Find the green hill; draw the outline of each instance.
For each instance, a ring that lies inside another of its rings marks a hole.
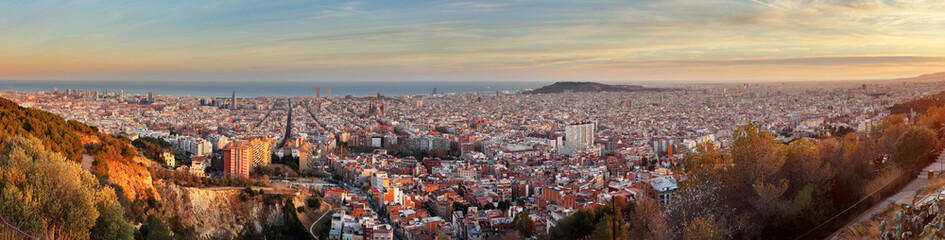
[[[0,98],[0,159],[0,213],[11,223],[35,237],[43,239],[132,239],[134,228],[124,218],[125,212],[116,193],[125,187],[110,182],[108,166],[128,165],[129,160],[137,154],[127,143],[126,139],[113,138],[76,121],[68,121],[48,112],[23,108],[8,100]],[[83,154],[95,157],[93,172],[83,170],[80,165]]]

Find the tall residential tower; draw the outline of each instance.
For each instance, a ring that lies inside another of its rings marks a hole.
[[[231,107],[232,110],[236,110],[237,108],[237,104],[236,91],[234,90],[232,94]]]
[[[596,127],[594,123],[580,123],[578,124],[570,125],[565,127],[565,146],[571,151],[581,150],[585,150],[594,146],[595,128]]]

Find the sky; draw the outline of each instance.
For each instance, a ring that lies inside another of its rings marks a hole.
[[[721,0],[523,1],[436,1],[198,0],[125,1],[121,0],[78,0],[72,1],[0,0],[0,79],[33,80],[182,81],[588,81],[617,82],[664,81],[721,82],[889,79],[945,71],[945,0]]]

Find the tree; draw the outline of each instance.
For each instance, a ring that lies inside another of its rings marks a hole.
[[[614,227],[615,217],[609,213],[605,213],[598,221],[593,231],[590,235],[590,239],[615,239],[614,234],[616,234],[616,239],[627,239],[626,235],[628,232],[626,228],[620,223],[623,221],[617,221],[617,231],[618,232],[614,233]]]
[[[512,223],[514,229],[519,232],[523,236],[530,237],[535,234],[535,229],[534,224],[529,215],[527,211],[524,211],[517,213]]]
[[[291,239],[309,239],[310,235],[303,225],[299,219],[297,214],[298,210],[295,206],[291,198],[285,200],[282,213],[283,213],[283,218],[285,224],[283,233],[282,238]]]
[[[498,209],[502,210],[503,212],[508,210],[511,206],[511,200],[506,200],[504,201],[500,201],[498,204]]]
[[[714,143],[710,141],[711,142],[698,143],[694,154],[687,155],[683,162],[687,176],[698,179],[702,179],[715,178],[717,172],[727,166],[725,155],[716,148]],[[643,161],[646,161],[645,156]]]
[[[172,145],[163,139],[151,137],[141,137],[131,142],[132,144],[143,152],[146,157],[158,162],[163,163],[163,159],[161,159],[161,153],[165,151],[172,151],[173,149]]]
[[[868,177],[873,173],[873,168],[870,161],[876,160],[880,154],[876,149],[874,140],[868,137],[858,137],[851,134],[845,137],[837,139],[825,139],[818,142],[817,146],[820,151],[820,158],[822,162],[829,163],[834,170],[832,178],[828,180],[831,184],[826,187],[826,201],[838,208],[846,207],[859,200]]]
[[[634,226],[633,233],[636,236],[641,239],[669,239],[669,229],[663,216],[661,210],[659,203],[652,199],[645,197],[638,200],[638,205],[636,209],[632,224]]]
[[[895,150],[896,142],[906,130],[905,118],[901,115],[894,115],[887,118],[887,120],[872,127],[868,136],[876,143],[875,148],[878,153],[890,154]]]
[[[718,240],[733,239],[726,226],[725,225],[725,221],[719,221],[715,215],[706,215],[698,218],[693,221],[687,223],[681,234],[683,239],[695,239]]]
[[[16,136],[5,141],[2,148],[4,152],[0,156],[0,212],[6,219],[32,235],[47,238],[67,238],[88,239],[92,228],[96,223],[100,215],[98,207],[102,205],[102,209],[112,211],[118,203],[113,191],[109,188],[103,188],[89,172],[82,170],[78,163],[67,161],[60,154],[46,151],[39,139]],[[125,225],[116,221],[113,211],[100,222]]]
[[[913,171],[917,169],[919,163],[922,163],[931,154],[935,147],[937,138],[935,132],[923,126],[914,126],[908,128],[896,142],[896,148],[891,160],[903,169],[907,171]]]
[[[731,157],[734,165],[736,177],[740,178],[741,184],[750,184],[759,179],[769,184],[785,162],[782,152],[782,145],[775,140],[773,135],[756,124],[752,123],[741,127],[733,134],[733,144],[731,150]]]
[[[445,149],[438,147],[434,149],[433,148],[432,155],[435,157],[441,157],[446,156],[447,153]]]
[[[451,237],[450,237],[444,233],[442,232],[440,232],[437,237],[436,240],[451,240]]]
[[[698,221],[699,217],[708,215],[717,216],[723,216],[733,220],[739,212],[731,211],[730,203],[723,198],[721,192],[723,187],[719,181],[698,180],[702,182],[686,181],[677,192],[672,201],[667,204],[664,215],[672,233],[683,233],[685,228],[689,226],[692,222]],[[726,224],[724,231],[731,232],[734,227]],[[674,238],[681,238],[679,235]]]
[[[171,234],[171,230],[165,222],[153,215],[149,215],[146,220],[142,225],[137,234],[136,239],[151,240],[172,240],[174,239]]]
[[[117,196],[113,190],[105,188],[100,195],[96,205],[100,214],[91,230],[90,239],[133,239],[134,235],[134,227],[126,221],[123,217],[125,213],[124,208],[117,202]]]
[[[926,114],[921,117],[919,121],[924,125],[937,132],[941,135],[945,127],[945,106],[937,107],[939,106],[935,106],[928,108]]]
[[[823,161],[820,157],[820,150],[818,146],[804,139],[792,142],[785,150],[785,164],[782,170],[783,175],[789,179],[789,186],[787,193],[792,195],[809,185],[821,186],[832,178],[834,171],[829,163]]]
[[[313,209],[317,209],[320,208],[321,203],[320,199],[316,196],[312,196],[306,199],[306,204],[309,208]]]
[[[632,236],[638,239],[651,239],[655,237],[664,237],[668,229],[662,228],[664,233],[654,234],[650,234],[649,230],[635,231],[647,227],[643,222],[652,222],[661,226],[665,226],[662,216],[658,207],[651,212],[657,213],[651,218],[637,221],[638,213],[639,208],[633,203],[621,197],[617,197],[606,205],[583,209],[579,210],[573,214],[560,220],[549,232],[546,238],[543,234],[542,239],[597,239],[596,237],[611,236],[612,230],[600,229],[605,226],[611,228],[614,226],[612,222],[616,220],[618,228],[617,234],[619,238],[623,239]],[[627,228],[627,223],[632,223],[634,229]],[[644,198],[639,201],[645,201]]]
[[[170,227],[175,239],[182,240],[194,240],[198,239],[195,232],[194,228],[184,226],[181,222],[178,217],[174,217],[174,218],[170,220]]]
[[[452,206],[453,211],[462,211],[465,215],[470,205],[464,204],[460,202],[454,202],[453,201]]]

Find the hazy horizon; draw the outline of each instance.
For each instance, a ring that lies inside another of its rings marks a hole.
[[[280,239],[463,240],[486,239],[919,239],[944,234],[945,202],[945,120],[945,0],[424,0],[402,1],[307,0],[0,0],[0,219],[0,239]]]
[[[290,1],[128,2],[126,1],[13,1],[0,3],[5,14],[0,15],[0,79],[76,81],[298,81],[338,79],[342,81],[499,81],[694,82],[832,81],[850,79],[891,79],[945,71],[945,48],[940,44],[945,38],[945,2],[904,0],[819,0],[797,1],[765,0],[657,1],[418,1],[414,2]]]
[[[820,83],[835,82],[846,83],[869,82],[879,82],[900,79],[907,79],[929,74],[945,73],[945,72],[930,72],[920,74],[908,75],[886,78],[864,79],[827,79],[805,80],[794,80],[790,79],[778,80],[744,79],[740,80],[718,79],[694,80],[649,80],[645,79],[633,80],[602,80],[598,81],[578,79],[536,79],[532,80],[480,79],[470,80],[462,79],[444,81],[451,83],[517,83],[550,84],[558,82],[592,82],[623,85],[704,85],[757,83],[761,84],[792,83]],[[390,83],[396,81],[387,79],[357,79],[353,80],[337,79],[324,80],[302,79],[271,79],[267,78],[249,79],[174,79],[163,78],[135,79],[94,79],[90,78],[82,79],[35,79],[23,78],[19,79],[7,78],[0,78],[0,84],[7,83],[24,83],[31,82],[48,84],[55,83],[79,83],[83,82],[105,84],[103,83],[144,82],[193,83],[197,82],[204,83],[257,83],[261,81],[272,83],[285,83],[298,84],[302,83],[321,84],[344,83]],[[439,80],[396,80],[397,83],[432,83],[445,82],[441,79]]]

